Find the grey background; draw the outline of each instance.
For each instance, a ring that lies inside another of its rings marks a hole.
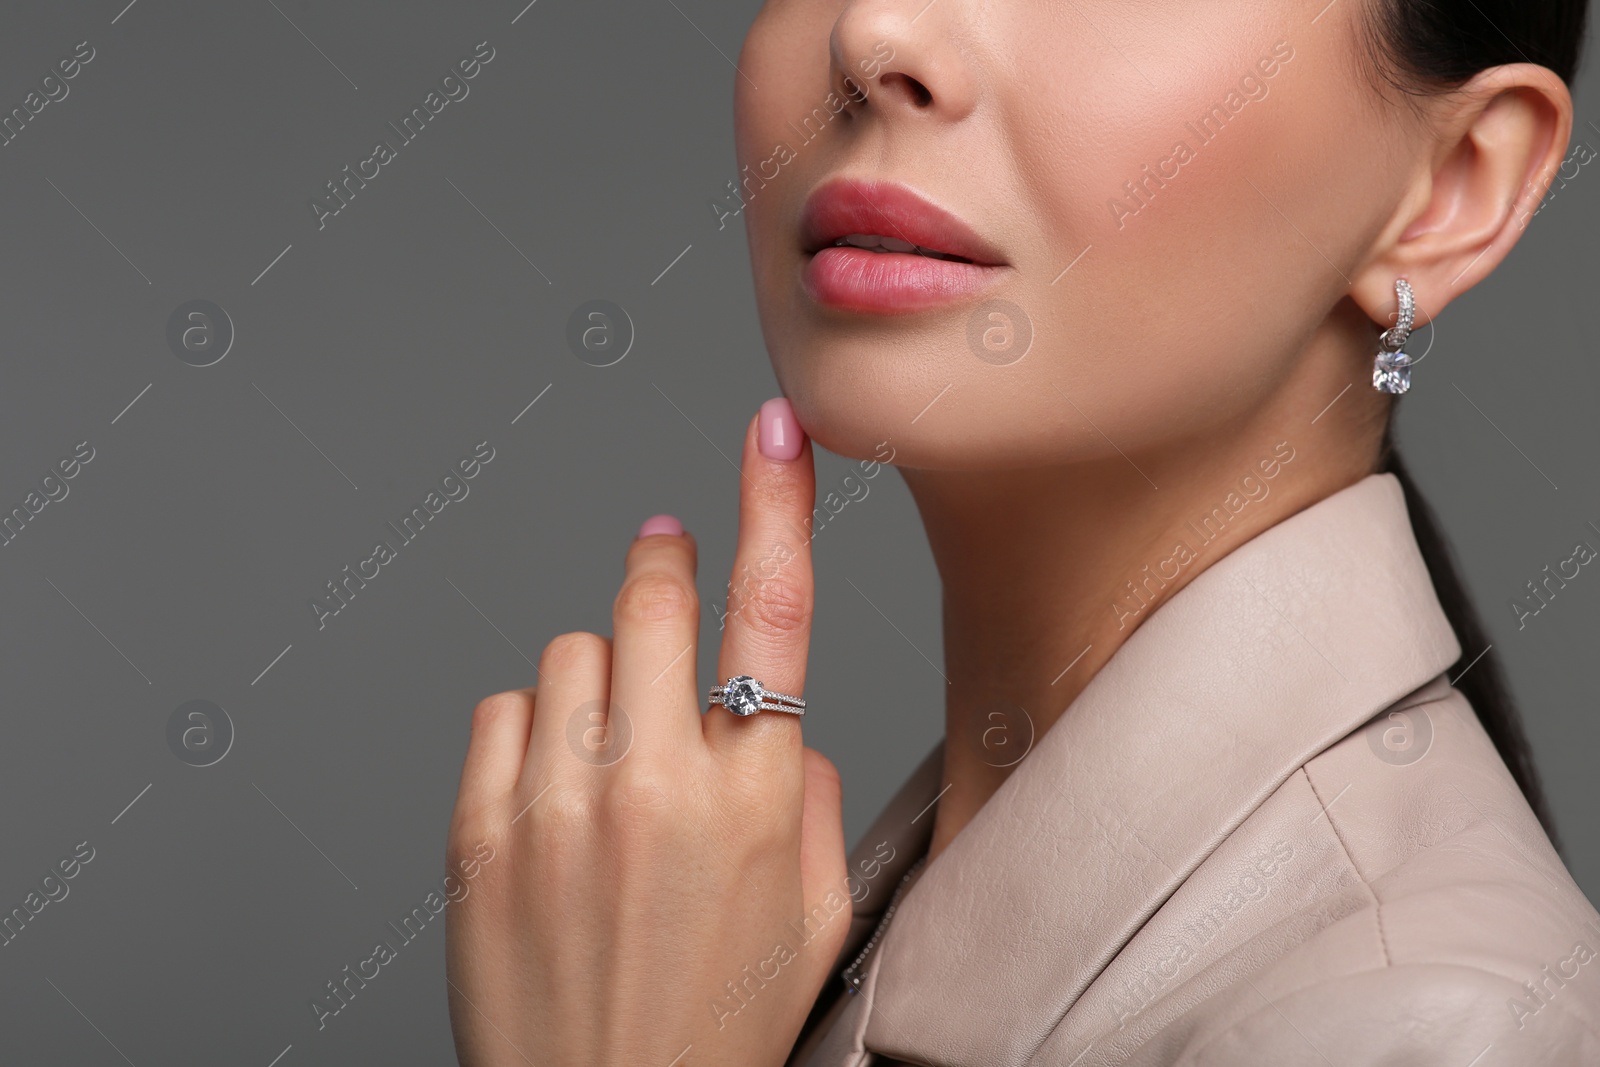
[[[577,4],[564,0],[453,3],[115,1],[8,4],[0,18],[0,105],[9,110],[81,39],[98,53],[14,143],[2,148],[4,389],[0,393],[0,505],[8,511],[84,439],[96,457],[0,556],[0,662],[7,732],[0,753],[0,911],[9,911],[81,840],[96,856],[0,956],[0,1061],[83,1064],[453,1062],[444,997],[442,923],[427,929],[320,1033],[307,1002],[435,886],[471,708],[483,694],[528,684],[542,644],[565,629],[606,630],[625,545],[645,515],[679,514],[702,543],[703,677],[715,663],[716,615],[735,537],[739,438],[756,405],[776,392],[753,311],[742,222],[719,231],[708,203],[732,176],[731,68],[755,5],[717,0]],[[1600,162],[1558,191],[1507,266],[1447,314],[1401,420],[1406,455],[1447,525],[1520,698],[1579,882],[1600,892],[1593,665],[1600,620],[1600,578],[1589,569],[1519,633],[1508,600],[1600,523],[1594,304]],[[842,767],[851,840],[941,732],[937,587],[913,507],[892,473],[830,523],[816,542],[819,588],[807,738]],[[435,522],[320,632],[306,603],[485,438],[497,456]],[[306,202],[485,39],[497,52],[470,87],[320,232]],[[567,315],[593,297],[626,307],[639,335],[626,360],[597,370],[565,349]],[[182,364],[165,344],[167,316],[195,297],[221,304],[238,330],[228,357],[205,369]],[[223,706],[238,732],[227,758],[202,770],[179,761],[165,742],[172,709],[196,698]],[[1593,81],[1580,91],[1578,137],[1600,147]],[[835,485],[849,464],[822,456],[818,484]]]

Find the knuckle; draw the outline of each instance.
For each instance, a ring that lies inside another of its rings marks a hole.
[[[750,629],[766,637],[785,638],[806,631],[812,617],[813,597],[811,590],[793,579],[780,575],[754,583],[739,606],[741,619]]]
[[[544,665],[541,669],[558,675],[565,671],[580,670],[603,665],[608,655],[609,645],[603,637],[589,632],[573,632],[560,635],[550,641],[543,651],[542,658]]]
[[[475,734],[506,717],[519,714],[526,708],[526,702],[530,699],[529,694],[519,691],[506,691],[483,698],[475,707],[472,718],[472,730]]]
[[[683,782],[667,768],[647,769],[635,767],[609,781],[597,818],[604,836],[616,854],[628,863],[650,862],[650,857],[669,857],[693,854],[704,845],[708,833],[714,838],[726,838],[693,797],[686,794]]]
[[[745,753],[737,765],[728,767],[723,776],[723,794],[728,807],[747,823],[748,832],[781,835],[799,827],[794,815],[803,810],[805,801],[805,779],[798,761],[779,752],[789,751],[790,745],[783,743],[764,752]]]
[[[748,802],[725,815],[726,834],[729,838],[738,842],[741,853],[756,861],[790,855],[798,843],[797,826],[792,826],[793,819],[787,814],[760,805],[771,805],[771,797],[761,799],[752,793],[740,793]]]
[[[822,753],[814,749],[807,748],[803,749],[803,778],[806,789],[817,788],[835,794],[842,793],[842,777],[836,765]]]
[[[594,819],[594,799],[591,791],[580,784],[553,784],[528,813],[546,838],[572,839],[590,835]]]
[[[694,554],[693,543],[686,537],[636,539],[629,547],[626,558],[626,566],[629,571],[648,568],[652,560],[664,562],[667,566],[686,566],[692,569]]]
[[[810,510],[815,491],[813,484],[796,469],[772,470],[767,477],[758,480],[758,484],[746,487],[752,497],[752,502],[762,509],[778,514],[800,514]]]
[[[640,767],[637,761],[633,767],[621,768],[609,784],[606,794],[606,811],[609,821],[614,828],[625,830],[652,827],[670,817],[674,809],[668,793],[671,784],[661,772]]]
[[[497,823],[482,808],[466,812],[458,812],[452,823],[446,842],[446,865],[452,869],[459,869],[460,865],[469,863],[480,855],[486,843],[498,838]]]
[[[681,579],[663,574],[645,574],[631,579],[623,585],[614,602],[614,617],[619,621],[652,622],[692,615],[698,611],[698,598],[695,589]]]

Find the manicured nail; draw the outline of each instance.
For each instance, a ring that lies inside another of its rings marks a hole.
[[[666,534],[676,536],[683,535],[684,529],[681,522],[673,516],[665,514],[651,516],[642,524],[637,534],[638,538],[659,534]]]
[[[760,407],[758,429],[758,446],[761,454],[770,459],[788,461],[796,459],[800,454],[804,440],[804,433],[795,418],[791,404],[786,398],[778,397],[766,402]]]

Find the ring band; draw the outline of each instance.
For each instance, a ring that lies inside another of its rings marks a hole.
[[[765,689],[760,682],[747,675],[731,676],[724,684],[710,687],[710,699],[712,704],[721,704],[734,714],[742,717],[753,715],[761,711],[778,711],[800,716],[805,714],[806,702],[801,698]]]

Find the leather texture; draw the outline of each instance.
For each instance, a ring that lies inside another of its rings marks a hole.
[[[797,1067],[885,1067],[892,1064],[1183,1067],[1600,1065],[1600,916],[1572,880],[1467,703],[1444,673],[1462,654],[1417,547],[1398,480],[1377,473],[1238,545],[1147,617],[948,848],[911,880],[865,966],[858,993],[830,981],[789,1061]],[[853,851],[852,870],[875,872],[838,964],[851,963],[878,922],[893,887],[927,850],[942,773],[942,745],[929,755]]]

